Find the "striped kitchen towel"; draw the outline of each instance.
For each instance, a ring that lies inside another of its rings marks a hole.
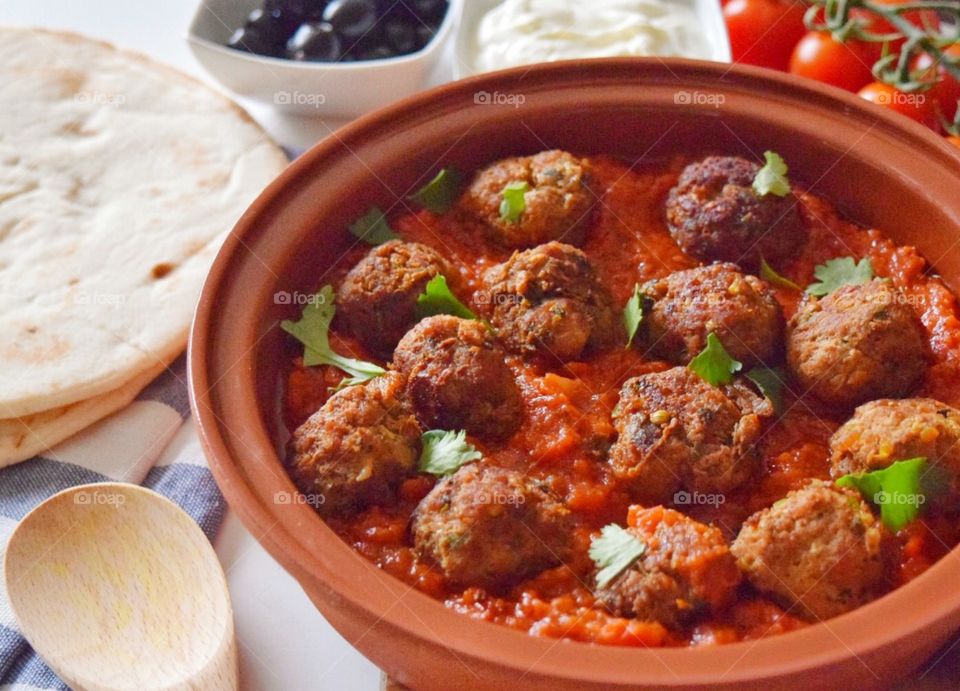
[[[68,487],[91,482],[120,481],[141,484],[168,497],[190,514],[212,541],[223,516],[225,503],[208,469],[189,415],[185,368],[185,358],[181,357],[125,408],[57,446],[49,452],[25,462],[0,470],[0,563],[10,535],[20,519],[41,501]],[[19,633],[8,604],[3,582],[0,578],[0,690],[68,689],[40,659]]]

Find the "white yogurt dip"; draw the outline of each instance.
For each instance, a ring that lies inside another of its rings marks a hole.
[[[700,25],[691,2],[682,0],[505,0],[486,13],[476,28],[472,60],[474,69],[481,72],[528,64],[568,59],[625,56],[674,56],[705,59],[711,59],[712,47]]]

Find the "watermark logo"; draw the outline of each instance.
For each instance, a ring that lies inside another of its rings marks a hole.
[[[274,493],[274,504],[279,505],[308,505],[315,509],[325,504],[325,496],[321,494],[306,494],[295,492],[289,492],[281,490]]]
[[[516,108],[521,107],[526,101],[526,97],[522,94],[512,93],[479,91],[474,94],[474,103],[477,105],[495,105],[510,106]]]
[[[126,302],[126,295],[119,293],[111,293],[95,291],[80,291],[74,297],[74,303],[77,305],[83,305],[118,308]]]
[[[74,502],[76,505],[89,506],[111,506],[115,508],[119,508],[124,505],[126,498],[123,494],[95,490],[93,491],[82,491],[74,494]]]
[[[926,503],[926,495],[919,493],[909,493],[880,491],[874,494],[873,500],[874,504],[878,505],[907,506],[920,507]]]
[[[725,103],[726,98],[724,94],[707,92],[680,90],[674,93],[674,103],[679,105],[705,106],[719,108]]]
[[[279,291],[274,294],[274,303],[280,305],[294,305],[298,306],[315,305],[322,305],[326,302],[323,295],[318,293],[316,294],[302,293],[298,291],[291,292],[285,291]]]
[[[315,108],[319,108],[326,103],[326,98],[324,94],[320,93],[313,93],[297,91],[283,91],[275,92],[273,101],[277,105],[282,105],[307,106]]]
[[[122,106],[126,101],[125,95],[96,91],[81,91],[74,95],[75,103],[82,105],[108,106],[117,107]]]
[[[474,496],[474,505],[519,506],[525,504],[526,498],[522,493],[516,492],[492,492],[480,491]]]
[[[724,504],[726,500],[725,495],[721,493],[703,493],[698,491],[690,492],[682,490],[675,493],[673,499],[673,503],[677,506],[709,506],[718,507]]]
[[[493,293],[485,291],[478,291],[474,297],[474,302],[478,305],[484,306],[489,305],[497,306],[506,305],[520,305],[524,300],[523,296],[513,293]]]

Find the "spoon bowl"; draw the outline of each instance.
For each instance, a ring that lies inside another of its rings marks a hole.
[[[237,685],[237,657],[232,610],[224,574],[210,543],[195,522],[175,504],[155,492],[138,486],[119,483],[100,483],[69,488],[42,502],[22,520],[10,538],[4,562],[4,576],[10,604],[23,635],[50,667],[71,687],[96,691],[159,689],[235,689]]]

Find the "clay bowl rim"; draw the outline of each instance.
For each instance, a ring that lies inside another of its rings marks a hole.
[[[624,648],[535,637],[458,613],[378,569],[348,546],[307,506],[290,507],[281,519],[269,510],[269,499],[278,491],[290,491],[292,484],[285,475],[270,487],[252,487],[239,462],[231,456],[226,440],[237,437],[213,410],[214,395],[225,393],[221,380],[211,384],[207,364],[220,291],[237,290],[228,284],[232,259],[265,212],[290,187],[319,168],[324,159],[342,156],[342,148],[411,118],[422,120],[445,103],[522,78],[540,85],[576,73],[603,74],[655,68],[716,77],[718,90],[724,90],[723,78],[732,75],[771,93],[784,92],[820,107],[826,103],[837,108],[836,120],[862,118],[917,147],[917,154],[960,166],[960,151],[920,125],[838,89],[764,69],[679,59],[607,59],[550,63],[483,74],[423,92],[353,122],[315,145],[290,165],[247,210],[225,242],[210,271],[199,302],[189,344],[189,381],[193,414],[213,474],[230,505],[262,545],[309,591],[321,586],[397,633],[452,650],[456,655],[513,670],[534,669],[534,675],[593,683],[677,685],[760,680],[808,671],[860,657],[934,627],[955,624],[960,612],[960,590],[952,587],[960,577],[960,546],[948,553],[921,576],[884,597],[837,618],[764,639],[696,648]],[[232,391],[243,390],[243,421],[253,427],[244,431],[244,443],[254,440],[256,454],[282,470],[283,466],[256,406],[255,344],[248,342],[245,357],[231,367]],[[369,588],[400,589],[403,607],[381,613],[368,600]],[[309,529],[324,546],[324,560],[300,548],[294,530]],[[357,572],[344,573],[333,565],[358,561],[362,581],[353,580]],[[750,664],[734,669],[736,662],[749,654]],[[940,593],[937,598],[913,597],[924,592]],[[733,662],[720,681],[716,674]],[[889,165],[885,172],[894,176],[896,169]],[[434,625],[425,629],[423,617]]]

